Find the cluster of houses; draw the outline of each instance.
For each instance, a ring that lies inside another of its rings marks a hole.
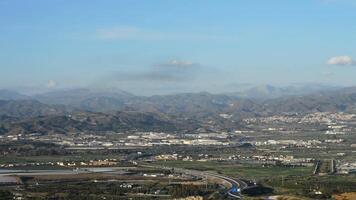
[[[93,167],[110,166],[114,166],[118,165],[118,161],[115,159],[105,159],[103,160],[95,160],[83,161],[79,161],[55,162],[42,162],[22,163],[12,163],[0,164],[0,168],[5,168],[22,167],[41,166],[52,166],[71,167],[79,167],[86,166]]]

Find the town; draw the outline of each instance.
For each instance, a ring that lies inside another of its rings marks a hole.
[[[37,133],[22,135],[11,135],[0,137],[2,144],[9,143],[35,143],[52,144],[61,157],[43,158],[45,156],[33,156],[24,162],[20,160],[10,161],[0,163],[0,168],[11,170],[22,169],[68,169],[76,171],[93,172],[101,167],[113,169],[120,168],[142,168],[143,163],[148,163],[148,165],[177,168],[184,168],[206,170],[203,166],[212,166],[207,168],[222,173],[226,173],[216,166],[226,166],[228,171],[247,167],[259,169],[260,173],[278,170],[286,171],[286,177],[304,173],[319,176],[352,176],[356,173],[355,150],[356,139],[352,133],[355,129],[356,115],[340,113],[315,113],[302,116],[292,115],[245,119],[243,121],[245,128],[238,130],[206,133],[202,132],[180,134],[163,132],[125,132],[85,133],[77,132],[64,135],[58,134],[45,135]],[[242,175],[246,181],[250,181],[260,184],[266,184],[266,180],[249,173],[247,168],[247,173]],[[2,149],[2,155],[9,156],[16,152],[14,148],[6,149]],[[312,195],[325,195],[325,191],[315,188],[311,190]],[[148,175],[152,178],[163,178],[162,173]],[[171,178],[180,174],[171,173]],[[147,177],[147,173],[140,174]],[[35,162],[31,160],[41,159]]]

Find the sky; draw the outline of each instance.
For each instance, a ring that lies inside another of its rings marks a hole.
[[[266,84],[279,85],[286,85],[298,83],[315,83],[350,86],[356,85],[356,0],[300,0],[296,1],[276,0],[223,0],[102,0],[98,1],[78,0],[0,0],[0,88],[53,89],[82,87],[105,88],[117,88],[140,94],[154,94],[199,91],[209,91],[216,92],[236,89],[247,84],[258,85]]]

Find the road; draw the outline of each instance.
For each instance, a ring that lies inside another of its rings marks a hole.
[[[231,197],[235,199],[242,199],[242,196],[241,191],[246,188],[248,187],[247,183],[241,180],[218,174],[209,172],[204,172],[196,170],[191,170],[180,168],[173,168],[176,173],[177,172],[187,174],[204,178],[217,178],[224,181],[228,182],[230,186],[231,187],[227,188],[226,193]],[[140,164],[140,166],[147,167],[155,168],[168,169],[172,169],[172,168],[163,166]]]
[[[233,179],[229,177],[225,176],[220,176],[222,175],[207,173],[210,175],[214,177],[220,178],[225,180],[227,181],[231,184],[231,188],[228,189],[227,194],[233,198],[242,199],[241,191],[249,186],[243,181],[238,179]]]
[[[122,168],[114,168],[116,167],[111,168],[85,168],[78,170],[0,170],[0,182],[13,182],[18,180],[13,177],[15,175],[53,175],[76,174],[97,172],[109,173]],[[224,186],[228,185],[226,192],[230,197],[237,199],[242,199],[241,190],[246,189],[248,186],[244,181],[226,176],[210,172],[204,172],[196,170],[191,170],[180,168],[173,168],[175,172],[177,172],[191,175],[204,178],[216,179],[220,179],[219,184]],[[154,165],[140,164],[140,166],[147,167],[165,169],[172,169],[172,168],[161,166]],[[223,182],[228,183],[223,185]],[[11,180],[8,178],[14,178]]]
[[[194,170],[190,170],[182,169],[184,173],[193,175],[198,176],[196,175],[203,177],[209,177],[222,179],[230,183],[231,187],[227,189],[226,193],[231,197],[234,198],[238,199],[242,199],[242,196],[241,191],[247,187],[248,186],[244,181],[237,179],[230,178],[230,177],[217,174],[208,172],[203,172]],[[175,171],[177,171],[177,168],[174,168]]]

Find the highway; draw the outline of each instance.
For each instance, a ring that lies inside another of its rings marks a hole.
[[[244,182],[238,179],[233,179],[229,177],[225,176],[222,176],[217,174],[207,173],[208,174],[211,176],[223,179],[227,181],[231,184],[231,188],[228,189],[227,194],[231,197],[239,199],[242,199],[241,191],[249,186]]]
[[[226,194],[235,199],[242,199],[241,191],[249,186],[244,181],[226,176],[210,172],[204,172],[196,170],[190,170],[182,168],[173,168],[175,172],[182,173],[203,178],[210,179],[217,179],[221,181],[216,181],[219,185],[223,185],[226,189]],[[98,172],[109,173],[122,168],[116,167],[118,168],[84,168],[80,170],[0,170],[0,182],[15,182],[18,180],[13,177],[15,175],[53,175],[76,174]],[[143,167],[147,167],[165,169],[173,169],[169,167],[153,165],[149,165],[141,163],[142,164],[138,164]],[[14,178],[11,180],[8,178]]]
[[[214,178],[218,178],[227,181],[231,185],[229,189],[228,187],[226,193],[231,197],[237,199],[242,199],[242,196],[241,191],[249,186],[243,181],[238,179],[234,179],[229,177],[213,173],[208,172],[204,172],[192,170],[187,170],[183,169],[186,174],[197,175],[199,175],[203,177],[207,177],[209,176]],[[174,168],[175,171],[178,169]]]
[[[231,198],[238,199],[242,199],[242,196],[241,191],[249,186],[242,180],[232,178],[227,176],[224,176],[219,174],[208,172],[204,172],[196,170],[191,170],[180,168],[173,168],[176,173],[177,172],[182,173],[199,177],[206,178],[217,178],[221,180],[225,181],[231,185],[227,188],[226,192]],[[140,166],[147,167],[155,168],[168,169],[172,169],[172,168],[163,166],[140,164]],[[220,181],[219,184],[224,186],[225,188],[226,186],[227,185],[223,185]]]

